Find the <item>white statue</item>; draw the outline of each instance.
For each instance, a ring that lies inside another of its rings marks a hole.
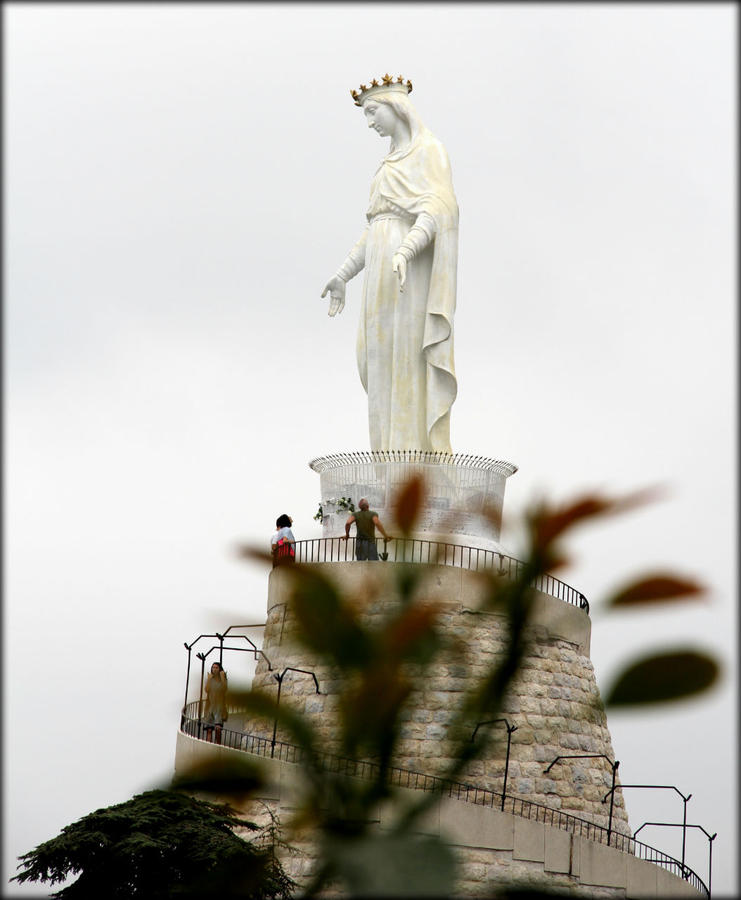
[[[357,347],[357,356],[361,380],[368,395],[371,450],[417,450],[450,452],[450,411],[457,392],[453,353],[453,318],[456,301],[458,211],[446,149],[421,122],[408,97],[412,82],[386,76],[351,93],[357,106],[361,106],[369,127],[390,140],[390,151],[376,171],[371,186],[366,228],[334,276],[329,280],[321,296],[330,295],[329,316],[335,315],[344,309],[346,282],[365,269]]]

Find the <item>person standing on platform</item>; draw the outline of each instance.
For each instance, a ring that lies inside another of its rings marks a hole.
[[[273,566],[295,562],[295,538],[291,530],[292,520],[288,515],[284,514],[277,518],[276,523],[276,530],[271,539],[271,549],[273,557]]]
[[[220,662],[214,662],[208,675],[205,689],[206,699],[204,711],[203,722],[207,741],[213,742],[215,728],[215,742],[220,745],[223,724],[228,719],[227,698],[227,676]]]
[[[377,528],[386,540],[390,539],[375,511],[370,510],[368,500],[364,498],[359,501],[359,509],[350,515],[346,522],[344,539],[348,540],[351,526],[354,522],[356,526],[356,559],[360,561],[369,560],[378,560],[379,558],[376,546],[375,529]]]

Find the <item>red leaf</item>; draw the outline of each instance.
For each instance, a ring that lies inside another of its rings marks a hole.
[[[424,492],[424,484],[422,476],[414,476],[402,488],[397,500],[396,521],[404,535],[410,534],[422,508]]]
[[[655,574],[632,582],[613,595],[608,601],[607,606],[611,608],[636,606],[642,604],[660,603],[678,599],[686,600],[704,595],[706,591],[704,586],[696,582],[685,579],[678,578],[670,574]]]
[[[605,497],[598,495],[587,495],[561,507],[550,508],[546,503],[541,504],[530,517],[534,531],[536,548],[544,549],[569,528],[587,519],[602,515],[622,512],[643,505],[657,498],[660,492],[654,487],[616,498]]]
[[[388,627],[383,637],[387,648],[385,652],[392,656],[403,656],[407,650],[423,639],[433,634],[435,622],[439,610],[437,605],[427,604],[407,608],[400,617]]]
[[[239,558],[257,562],[265,562],[272,563],[272,554],[266,551],[261,550],[252,545],[246,544],[239,544],[234,547],[234,552]]]

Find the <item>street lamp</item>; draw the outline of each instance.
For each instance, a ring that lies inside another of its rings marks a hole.
[[[206,654],[197,651],[196,655],[201,661],[201,672],[199,696],[198,709],[198,734],[197,732],[198,739],[201,739],[202,727],[203,688]]]
[[[219,661],[223,662],[223,650],[243,650],[253,653],[255,661],[258,657],[258,654],[264,658],[269,671],[274,671],[271,662],[265,653],[246,635],[238,634],[229,634],[231,629],[237,627],[254,627],[252,626],[229,626],[223,635],[218,633],[210,634],[201,634],[189,644],[183,643],[188,655],[183,715],[187,704],[191,663],[191,655],[193,647],[202,639],[216,637],[219,641]],[[250,647],[237,647],[223,646],[227,635],[231,638],[244,639]],[[214,644],[206,654],[196,653],[197,657],[202,661],[202,671],[204,660],[216,648]],[[203,689],[203,670],[202,672],[201,683],[201,697]],[[200,705],[199,707],[199,719],[200,717]]]
[[[191,661],[191,654],[192,646],[184,642],[184,646],[188,653],[188,659],[186,677],[185,695],[184,698],[183,710],[181,718],[181,729],[183,724],[186,712],[189,681]]]
[[[317,694],[321,694],[319,687],[318,681],[314,672],[309,670],[289,666],[284,668],[281,673],[274,673],[274,677],[278,683],[278,689],[276,703],[276,715],[274,719],[274,724],[271,745],[271,758],[273,758],[276,741],[277,723],[277,711],[280,701],[282,683],[285,676],[288,671],[293,671],[305,674],[311,675],[314,681]]]
[[[623,784],[620,789],[624,790],[627,788],[641,788],[664,789],[672,789],[682,797],[684,803],[683,824],[682,847],[682,856],[681,861],[683,873],[685,864],[686,835],[687,803],[693,794],[684,795],[676,786],[658,785],[627,785]],[[602,804],[606,802],[607,796],[611,795],[614,791],[614,786],[607,792],[602,800]]]
[[[546,775],[555,763],[564,759],[587,758],[603,758],[608,762],[612,770],[612,785],[610,793],[611,797],[608,827],[607,844],[610,845],[614,804],[614,794],[616,777],[616,773],[619,766],[619,761],[613,761],[603,754],[580,754],[576,755],[557,756],[544,771]]]
[[[678,823],[652,822],[645,822],[634,832],[633,839],[645,827],[649,825],[656,826],[694,828],[701,830],[708,838],[709,842],[709,857],[708,880],[708,900],[710,900],[711,894],[712,868],[712,843],[717,836],[717,832],[711,836],[702,826],[694,824]],[[687,878],[686,870],[683,863],[683,878]]]
[[[507,746],[503,786],[502,795],[501,810],[504,811],[510,753],[511,739],[512,733],[516,730],[518,726],[510,724],[506,718],[498,718],[493,720],[489,720],[477,723],[470,740],[473,742],[480,726],[484,725],[502,722],[505,724],[507,731]]]

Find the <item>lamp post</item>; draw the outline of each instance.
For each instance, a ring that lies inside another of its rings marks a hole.
[[[271,662],[265,653],[246,635],[238,634],[229,634],[231,629],[237,627],[257,627],[255,626],[229,626],[223,634],[201,634],[189,644],[184,642],[184,646],[188,653],[188,659],[185,690],[184,711],[187,704],[191,662],[191,653],[193,648],[201,639],[216,637],[219,641],[219,660],[223,665],[223,650],[243,650],[253,653],[255,661],[260,654],[265,661],[269,671],[274,671]],[[236,647],[224,646],[224,641],[228,636],[231,638],[244,639],[250,647]],[[216,648],[215,644],[204,654],[196,653],[197,657],[203,661]],[[201,695],[203,688],[203,677],[201,683]]]
[[[695,824],[677,823],[655,822],[644,822],[634,833],[633,838],[645,827],[650,825],[655,826],[691,828],[696,828],[700,830],[705,834],[709,841],[708,887],[707,885],[708,895],[708,900],[710,900],[711,894],[712,870],[712,843],[717,836],[717,832],[711,836],[702,826]],[[682,862],[683,876],[686,880],[686,870]]]
[[[314,672],[309,670],[289,666],[284,668],[281,673],[274,673],[274,677],[278,683],[278,689],[276,703],[276,715],[274,719],[274,724],[271,745],[271,758],[273,758],[276,741],[277,725],[277,711],[280,701],[282,683],[285,676],[288,671],[293,671],[305,674],[311,675],[314,680],[317,695],[322,693],[320,692],[318,681]]]
[[[671,789],[678,793],[683,800],[684,805],[683,818],[682,851],[682,855],[681,862],[684,873],[685,861],[687,817],[687,803],[693,794],[684,795],[676,786],[660,785],[627,785],[623,784],[621,787],[622,790],[629,788]],[[606,802],[607,796],[611,795],[614,791],[614,786],[605,795],[602,800],[602,804]]]
[[[613,762],[605,754],[579,754],[575,755],[566,755],[556,757],[543,772],[547,774],[555,763],[564,759],[587,758],[603,758],[608,762],[612,770],[612,786],[609,794],[611,797],[608,826],[607,844],[610,845],[612,830],[612,823],[614,804],[614,794],[616,778],[616,773],[620,763],[617,760]]]
[[[202,727],[203,690],[205,663],[206,655],[197,651],[196,655],[201,661],[201,672],[198,709],[198,738],[201,739]]]
[[[510,724],[506,718],[498,718],[493,720],[489,720],[477,723],[470,740],[473,742],[480,726],[490,724],[501,722],[505,724],[507,731],[507,745],[505,765],[502,795],[501,810],[504,811],[509,762],[510,758],[511,735],[518,726]]]
[[[216,631],[215,635],[219,641],[219,663],[223,668],[223,650],[224,636]]]
[[[230,625],[224,632],[224,639],[228,636],[231,638],[241,638],[248,642],[256,660],[259,653],[265,660],[268,667],[268,672],[273,670],[271,662],[264,652],[246,635],[240,634],[230,634],[231,630],[235,628],[243,628],[264,627],[266,623],[258,623],[250,625]],[[217,632],[216,636],[222,638]],[[226,648],[224,649],[236,649],[238,648]]]
[[[191,660],[191,655],[192,647],[184,642],[184,646],[188,653],[188,659],[186,677],[185,693],[184,698],[183,710],[181,720],[181,728],[183,723],[187,707],[187,700],[189,683]]]
[[[219,640],[218,648],[220,661],[223,660],[223,650],[246,652],[252,653],[256,661],[259,653],[265,660],[269,671],[273,670],[272,664],[266,655],[245,635],[235,634],[229,635],[230,638],[242,638],[248,643],[249,647],[239,646],[225,646],[224,642],[229,631],[228,628],[223,635],[218,633],[212,634],[200,634],[190,645],[184,642],[184,646],[188,653],[188,660],[186,680],[184,706],[181,716],[181,726],[186,713],[191,663],[191,653],[194,645],[204,638],[215,637]],[[205,662],[209,655],[217,649],[217,645],[212,645],[207,652],[196,652],[197,658],[201,660],[201,675],[198,705],[198,715],[197,738],[202,739],[202,729],[203,692],[205,673]],[[229,626],[234,627],[252,627],[250,626]]]

